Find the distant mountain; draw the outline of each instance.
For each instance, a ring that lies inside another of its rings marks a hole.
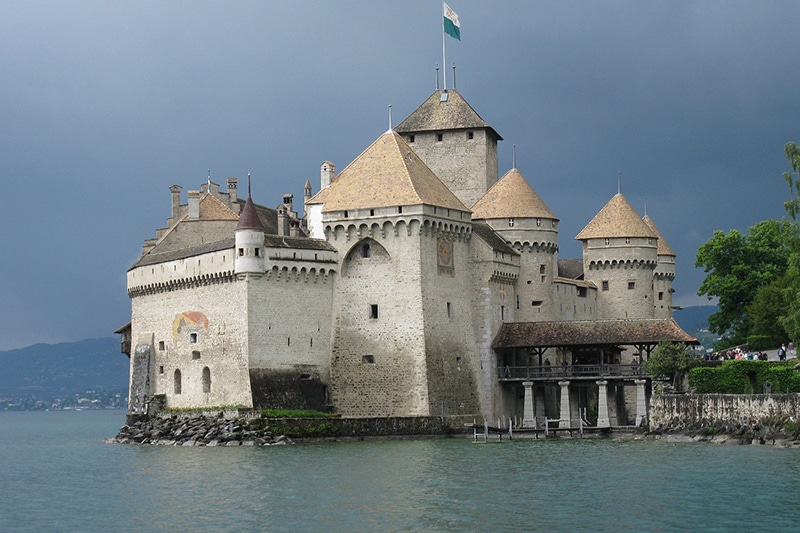
[[[675,320],[686,332],[691,333],[699,330],[708,328],[708,317],[712,314],[718,311],[718,307],[714,305],[707,305],[703,306],[694,306],[686,307],[680,310],[676,310],[673,315]]]
[[[120,352],[120,342],[118,338],[110,337],[99,339],[89,339],[76,342],[53,344],[37,344],[25,348],[0,352],[0,396],[27,397],[47,399],[77,394],[90,390],[99,391],[120,391],[127,392],[129,366],[127,357]]]

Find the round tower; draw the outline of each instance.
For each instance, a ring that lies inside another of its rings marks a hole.
[[[553,282],[558,273],[558,219],[536,193],[517,169],[512,168],[472,206],[473,220],[484,220],[511,246],[520,253],[520,274],[515,293],[515,319],[519,321],[553,320]]]
[[[265,231],[251,197],[249,179],[248,175],[248,196],[244,206],[239,216],[239,220],[235,232],[235,246],[236,250],[234,271],[239,279],[244,279],[249,277],[258,278],[262,276],[265,268],[264,253]]]
[[[673,308],[672,295],[674,291],[673,284],[675,277],[676,255],[666,241],[649,216],[645,215],[642,219],[657,236],[658,240],[657,254],[658,260],[653,277],[653,292],[654,318],[672,318],[673,314]]]
[[[600,319],[654,318],[653,291],[653,275],[658,262],[657,254],[658,238],[623,196],[618,192],[574,239],[583,241],[584,280],[593,282],[597,288]]]

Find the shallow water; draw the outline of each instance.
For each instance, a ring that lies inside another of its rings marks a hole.
[[[102,437],[113,436],[124,421],[123,413],[103,411],[0,413],[0,482],[5,492],[0,502],[0,531],[327,531],[709,531],[795,531],[800,527],[796,483],[800,475],[800,451],[761,446],[725,446],[705,443],[687,444],[606,439],[520,440],[474,444],[469,438],[318,443],[254,448],[157,447],[103,444]]]

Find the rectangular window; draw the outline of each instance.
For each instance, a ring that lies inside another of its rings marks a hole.
[[[197,333],[191,333],[190,336],[189,342],[192,343],[196,343],[197,341]]]
[[[610,238],[605,238],[604,241],[605,245],[610,245]]]
[[[437,142],[441,142],[443,139],[443,134],[439,133],[437,135]]]
[[[468,131],[467,134],[467,139],[469,140],[473,140],[474,138],[474,132],[472,131]]]
[[[163,366],[159,366],[159,372],[160,374],[164,374],[164,368]]]
[[[664,293],[663,292],[659,292],[658,295],[658,300],[661,301],[663,300]]]
[[[536,218],[536,225],[537,227],[541,226],[541,218]]]
[[[628,281],[628,289],[630,290],[634,290],[635,288],[635,281]]]
[[[578,297],[580,297],[585,298],[587,295],[587,288],[585,287],[578,287],[577,289],[577,293]]]
[[[374,356],[371,354],[364,354],[362,357],[362,364],[373,364],[375,363]]]
[[[602,283],[602,290],[604,291],[608,291],[609,289],[609,281],[607,280],[603,280]]]
[[[244,250],[243,248],[239,248],[238,250],[238,254],[240,257],[244,256]]]
[[[199,351],[192,351],[192,359],[194,360],[198,360],[201,358],[200,353]]]
[[[446,302],[446,306],[447,316],[449,318],[451,318],[451,304],[450,302]]]
[[[409,134],[408,141],[410,143],[414,143],[415,141],[415,135],[411,134],[410,136]]]
[[[377,319],[378,317],[378,304],[372,304],[370,305],[370,309],[369,318],[372,319]]]
[[[159,350],[163,351],[165,348],[165,342],[163,341],[159,341]]]
[[[501,306],[501,320],[505,320],[505,306]]]
[[[260,255],[260,250],[259,248],[255,248],[254,252],[256,257],[259,257]]]
[[[631,241],[630,237],[626,237],[625,241],[627,245],[631,243]]]
[[[542,264],[540,266],[540,274],[545,274],[546,272],[546,265]]]

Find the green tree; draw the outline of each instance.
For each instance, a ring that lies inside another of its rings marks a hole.
[[[786,275],[760,287],[747,309],[748,330],[750,333],[747,342],[752,350],[762,350],[771,349],[787,341],[787,332],[782,323],[788,309],[785,297],[786,288],[790,277]]]
[[[747,309],[754,299],[760,287],[767,285],[786,273],[789,256],[789,250],[784,240],[783,222],[775,220],[767,220],[758,223],[748,229],[747,235],[733,229],[727,233],[717,230],[711,239],[698,249],[695,267],[703,267],[707,274],[698,291],[698,295],[718,298],[719,311],[709,316],[709,329],[718,334],[727,336],[729,345],[744,344],[750,332],[747,317]]]
[[[797,216],[800,212],[800,148],[795,142],[789,142],[784,146],[784,151],[792,171],[784,172],[783,177],[789,186],[790,194],[790,200],[784,203],[784,208],[792,219],[785,224],[784,239],[790,254],[788,264],[785,288],[783,294],[786,307],[784,315],[780,319],[781,324],[785,329],[790,339],[800,339],[800,228],[797,222]]]
[[[696,362],[689,349],[682,343],[661,342],[653,351],[649,357],[642,365],[645,373],[655,378],[669,379],[674,382],[677,375],[690,369]]]

